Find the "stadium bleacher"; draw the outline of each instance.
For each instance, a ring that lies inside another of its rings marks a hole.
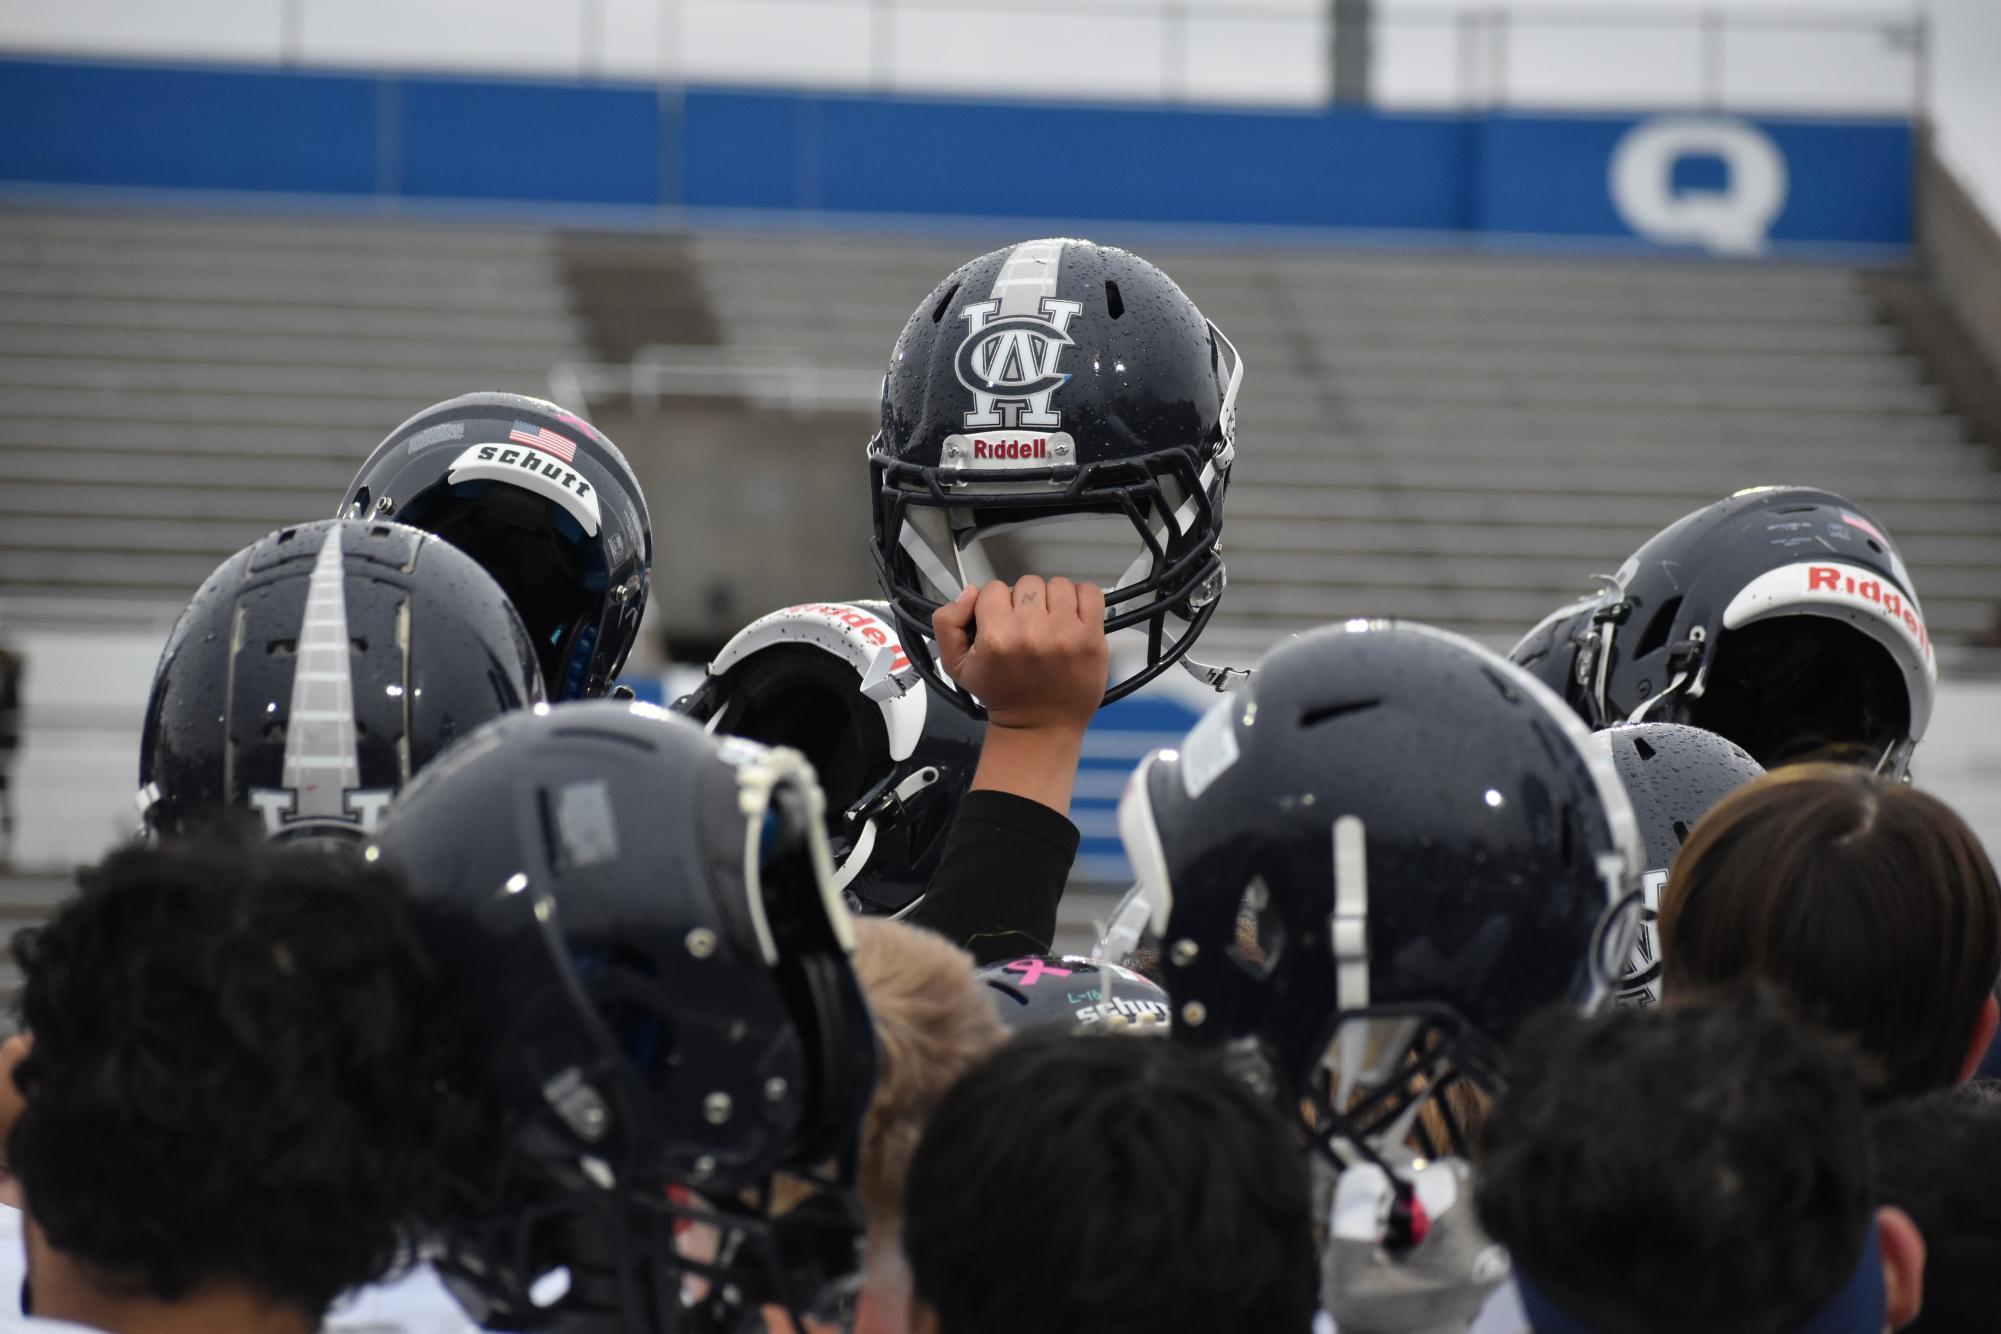
[[[2001,480],[1847,267],[1494,257],[1490,255],[1167,250],[1158,257],[1237,343],[1250,362],[1240,467],[1230,506],[1231,589],[1216,634],[1244,649],[1330,616],[1366,612],[1415,616],[1504,639],[1677,513],[1743,485],[1808,476],[1876,503],[1907,551],[1940,642],[1983,637],[1994,625],[1993,572],[2001,566]],[[599,238],[514,226],[6,209],[0,212],[0,452],[10,484],[0,495],[0,596],[181,597],[220,557],[272,525],[324,510],[369,444],[411,409],[471,385],[546,385],[552,365],[708,338],[728,349],[790,349],[802,363],[863,370],[878,361],[909,309],[975,243],[741,233]]]
[[[0,462],[10,483],[0,495],[0,596],[156,598],[178,604],[222,557],[280,523],[327,513],[371,444],[414,409],[472,386],[545,383],[550,363],[578,355],[577,333],[548,232],[506,227],[444,227],[374,222],[0,209]]]
[[[1120,236],[1163,264],[1233,339],[1250,363],[1225,545],[1231,586],[1201,656],[1247,662],[1279,635],[1343,615],[1406,615],[1504,643],[1678,514],[1745,484],[1808,479],[1870,501],[1902,542],[1938,643],[1980,642],[1994,632],[2001,556],[2001,477],[1870,295],[1868,270],[1829,265],[1166,245]],[[59,766],[41,741],[41,772],[64,793],[124,786],[150,645],[191,589],[222,557],[278,524],[327,512],[358,461],[389,427],[424,404],[476,386],[545,390],[555,369],[670,357],[829,370],[845,396],[787,429],[859,465],[867,384],[908,313],[952,266],[1003,235],[948,238],[741,231],[598,234],[513,224],[3,207],[0,211],[0,599],[14,623],[118,624],[125,636],[87,692],[29,725],[68,729]],[[1176,719],[1134,717],[1135,737],[1099,740],[1075,812],[1088,838],[1081,872],[1108,875],[1120,864],[1110,817],[1127,745],[1174,732]],[[671,477],[690,449],[691,407],[634,414],[616,396],[593,402],[647,478]],[[103,812],[45,792],[41,816],[56,843],[102,841]],[[675,579],[704,590],[733,576],[727,549],[701,570],[675,549]],[[700,487],[657,491],[656,526],[701,497]],[[703,390],[701,431],[732,412],[728,385]],[[768,489],[763,504],[819,504],[818,485]],[[746,433],[768,428],[770,403],[736,396]],[[736,603],[775,606],[761,587]]]

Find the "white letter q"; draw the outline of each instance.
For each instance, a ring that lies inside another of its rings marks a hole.
[[[1789,184],[1784,159],[1769,137],[1752,124],[1732,118],[1656,117],[1634,127],[1619,141],[1610,161],[1609,188],[1622,219],[1638,234],[1663,244],[1700,244],[1719,254],[1752,255],[1764,250],[1768,228],[1784,204]],[[1692,155],[1722,158],[1729,178],[1725,189],[1674,192],[1672,173],[1677,162]]]

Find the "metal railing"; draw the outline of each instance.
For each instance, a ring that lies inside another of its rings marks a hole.
[[[601,0],[489,0],[498,10],[523,9],[517,25],[500,13],[481,43],[493,66],[576,77],[826,86],[964,95],[1317,104],[1331,97],[1336,36],[1332,0],[660,0],[637,6]],[[1928,96],[1928,19],[1914,0],[1869,12],[1842,8],[1767,10],[1725,0],[1701,6],[1380,0],[1369,28],[1372,101],[1405,106],[1671,106],[1915,112]],[[284,0],[271,56],[285,63],[465,67],[462,27],[431,0],[409,0],[396,30],[355,38],[339,18],[343,0]],[[242,58],[243,33],[230,32],[228,56]]]
[[[881,399],[881,370],[822,365],[796,350],[724,346],[655,344],[642,347],[625,363],[565,362],[550,368],[550,398],[588,416],[591,403],[617,397],[643,416],[658,413],[666,399],[728,399],[805,415],[830,411],[871,411]]]

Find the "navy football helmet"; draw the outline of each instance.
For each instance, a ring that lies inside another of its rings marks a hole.
[[[804,604],[775,611],[737,632],[710,664],[705,682],[673,706],[713,731],[798,750],[812,763],[827,799],[827,818],[838,886],[855,912],[901,917],[919,903],[941,858],[951,821],[971,783],[981,744],[981,726],[954,708],[939,707],[916,671],[885,603],[860,601]]]
[[[1176,1040],[1218,1048],[1287,1108],[1314,1107],[1308,1132],[1334,1162],[1399,1162],[1413,1137],[1427,1157],[1466,1151],[1447,1091],[1463,1081],[1491,1092],[1504,1075],[1503,1048],[1531,1012],[1557,1005],[1588,1013],[1611,996],[1630,950],[1638,913],[1639,840],[1631,807],[1609,763],[1589,750],[1580,722],[1529,675],[1471,641],[1420,625],[1358,620],[1289,640],[1262,659],[1247,688],[1218,702],[1175,750],[1153,752],[1134,773],[1120,807],[1119,826],[1159,939]]]
[[[597,700],[523,712],[485,727],[410,786],[371,848],[407,875],[415,918],[465,1032],[471,1068],[459,1077],[484,1134],[454,1166],[459,1198],[435,1264],[481,1326],[511,1330],[737,1332],[768,1302],[802,1315],[836,1306],[856,1268],[858,1227],[847,1186],[854,1146],[874,1085],[875,1033],[850,964],[853,926],[833,889],[818,788],[796,753],[708,735],[690,721],[646,705]],[[783,1175],[814,1193],[781,1217],[772,1186]]]
[[[480,391],[428,407],[395,429],[371,454],[349,485],[338,512],[350,518],[384,517],[437,533],[478,561],[506,592],[530,631],[552,698],[571,699],[607,695],[636,638],[648,592],[652,543],[647,507],[636,476],[616,446],[588,423],[551,402],[513,394]]]
[[[1054,1025],[1085,1033],[1114,1032],[1167,1035],[1172,1011],[1166,991],[1131,969],[1101,959],[1076,955],[1030,955],[996,963],[980,970],[979,976],[992,993],[998,1015],[1010,1030],[1017,1033]]]
[[[983,255],[948,275],[912,314],[894,348],[884,384],[880,427],[869,446],[876,560],[884,590],[919,673],[943,698],[978,716],[979,702],[945,676],[928,641],[932,612],[967,587],[1034,574],[1093,582],[1105,590],[1107,631],[1135,630],[1139,646],[1129,654],[1114,640],[1114,677],[1104,699],[1119,699],[1183,658],[1215,611],[1226,580],[1219,548],[1223,502],[1235,453],[1236,401],[1244,366],[1232,345],[1165,273],[1127,251],[1079,240],[1042,238]],[[1229,673],[1197,669],[1217,684]]]
[[[1902,777],[1930,718],[1936,686],[1935,654],[1911,578],[1888,532],[1865,509],[1834,493],[1807,487],[1760,487],[1737,493],[1683,517],[1644,544],[1596,595],[1553,612],[1516,645],[1510,656],[1559,693],[1592,727],[1643,721],[1682,723],[1714,732],[1740,745],[1765,768],[1808,758],[1844,758]]]
[[[373,831],[396,792],[448,745],[491,719],[543,700],[543,684],[527,632],[500,588],[468,557],[436,536],[396,523],[324,520],[273,532],[225,561],[203,584],[177,621],[156,668],[141,736],[139,805],[145,828],[160,837],[191,833],[231,810],[255,811],[273,837],[365,836]]]

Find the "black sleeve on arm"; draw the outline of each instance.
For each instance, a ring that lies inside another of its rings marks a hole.
[[[982,966],[1021,955],[1048,953],[1052,947],[1058,906],[1080,842],[1079,830],[1063,815],[1033,800],[1009,793],[976,789],[965,796],[924,899],[907,920],[943,935],[969,951]]]

